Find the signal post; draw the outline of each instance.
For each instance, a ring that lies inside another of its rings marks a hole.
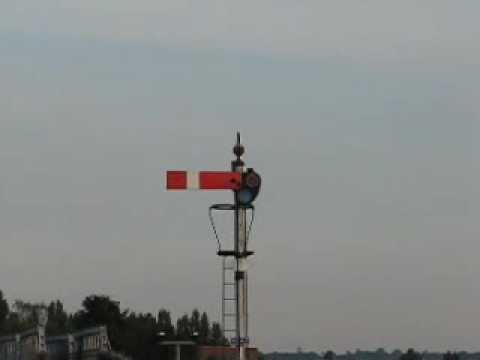
[[[246,359],[246,348],[249,342],[248,339],[248,285],[246,260],[247,256],[247,228],[246,207],[240,207],[239,193],[235,191],[234,196],[235,204],[234,217],[234,233],[235,267],[236,323],[236,344],[239,349],[239,359],[242,360]],[[244,152],[244,148],[240,143],[240,139],[238,135],[237,142],[234,148],[234,153],[238,158],[232,162],[232,170],[243,175],[244,171],[244,162],[240,159]]]
[[[182,171],[167,171],[167,190],[185,190],[189,189],[206,190],[232,190],[234,194],[234,204],[219,204],[210,206],[210,210],[234,210],[234,239],[233,250],[220,250],[216,253],[220,256],[233,256],[235,260],[235,336],[232,342],[238,347],[239,360],[246,360],[246,353],[249,342],[248,329],[248,290],[247,257],[254,254],[248,250],[247,211],[249,209],[254,210],[253,203],[259,192],[261,183],[261,177],[251,168],[246,169],[242,157],[244,149],[240,142],[240,134],[237,132],[237,141],[233,149],[236,159],[231,162],[231,172],[213,171],[205,171],[197,173]],[[218,240],[217,234],[214,227],[215,234]]]

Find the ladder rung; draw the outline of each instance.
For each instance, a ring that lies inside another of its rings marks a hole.
[[[236,284],[233,282],[225,282],[224,285],[227,286],[233,286]]]
[[[237,258],[243,257],[247,257],[254,254],[254,252],[252,251],[245,251],[241,252],[233,250],[219,250],[217,253],[217,255],[222,256],[233,256]]]
[[[224,301],[234,301],[237,299],[235,298],[224,298]]]
[[[222,331],[226,332],[236,332],[236,330],[234,329],[226,329]]]
[[[234,313],[225,313],[224,316],[233,317],[231,316],[236,316],[236,314]]]

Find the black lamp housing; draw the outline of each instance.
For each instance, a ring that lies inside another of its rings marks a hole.
[[[237,200],[240,205],[246,206],[251,205],[258,195],[260,190],[261,184],[261,178],[259,174],[255,172],[252,168],[248,168],[246,172],[242,174],[242,183],[241,187],[237,192]]]

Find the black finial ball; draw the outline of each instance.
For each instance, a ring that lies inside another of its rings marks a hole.
[[[238,157],[241,157],[244,153],[245,149],[244,149],[243,145],[239,144],[236,144],[233,149],[233,153]]]

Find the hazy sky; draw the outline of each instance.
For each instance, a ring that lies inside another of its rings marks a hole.
[[[136,311],[154,311],[167,306],[177,317],[197,306],[220,319],[220,265],[206,210],[211,203],[229,201],[229,193],[166,193],[164,175],[166,169],[221,170],[228,168],[236,129],[243,131],[247,163],[263,175],[263,188],[257,202],[257,218],[251,243],[257,255],[251,260],[251,329],[253,340],[262,350],[303,350],[399,348],[479,350],[480,316],[479,159],[480,1],[262,1],[42,0],[0,0],[0,287],[10,300],[45,301],[60,297],[71,311],[78,309],[82,298],[94,292],[111,295]],[[231,239],[227,218],[218,219],[223,238]]]

